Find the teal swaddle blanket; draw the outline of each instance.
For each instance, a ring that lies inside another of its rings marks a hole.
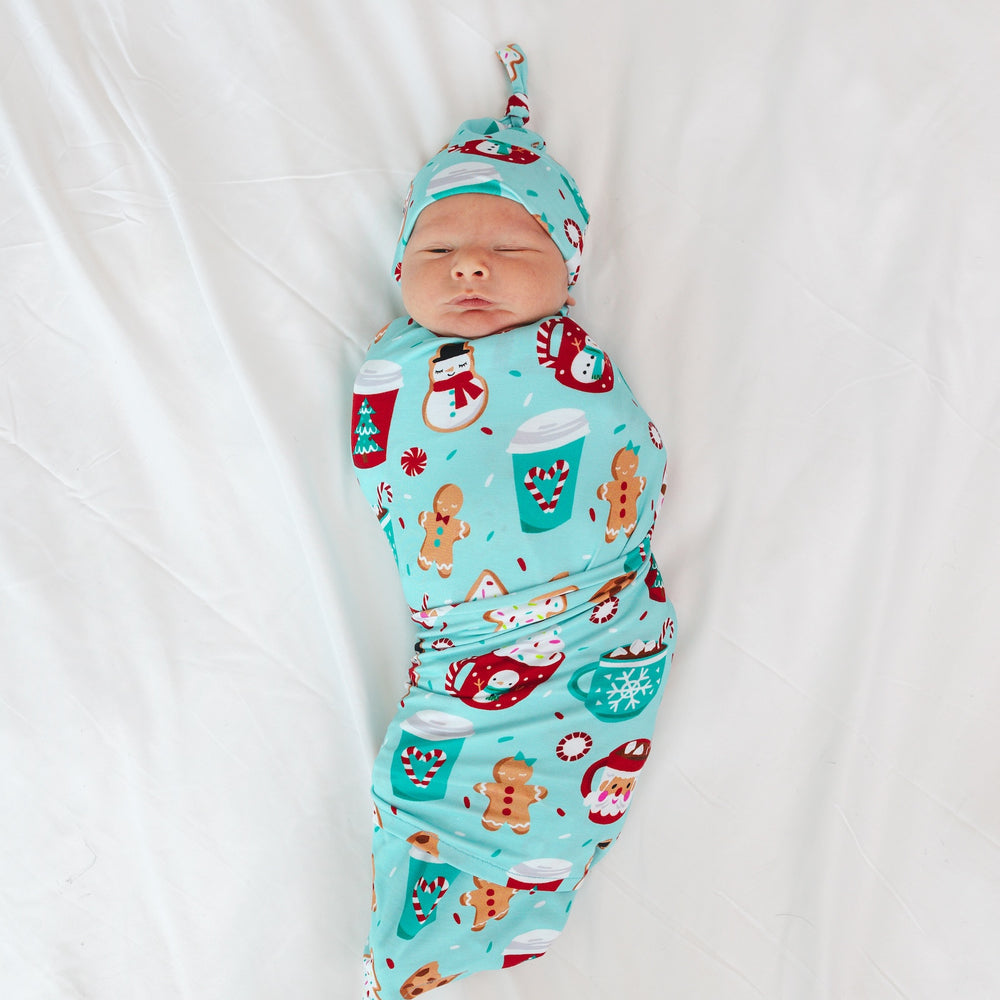
[[[365,963],[365,997],[414,997],[476,970],[507,967],[543,954],[564,926],[577,886],[617,838],[650,749],[655,715],[674,646],[674,611],[665,594],[649,542],[662,496],[666,459],[660,435],[612,360],[572,319],[562,313],[511,331],[469,341],[436,336],[404,316],[383,330],[368,352],[354,383],[351,449],[357,476],[392,549],[416,628],[407,689],[374,764],[373,913]]]

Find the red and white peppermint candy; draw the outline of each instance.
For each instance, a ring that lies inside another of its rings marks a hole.
[[[421,474],[426,469],[427,463],[427,456],[425,451],[418,447],[411,447],[402,453],[400,460],[401,466],[405,474],[409,476],[416,476]]]
[[[592,737],[585,732],[579,731],[565,735],[557,744],[556,753],[560,760],[567,762],[573,762],[582,758],[590,751],[593,745]]]
[[[449,883],[444,876],[439,876],[429,882],[422,877],[415,883],[412,895],[412,903],[418,923],[424,923],[433,912],[441,898],[449,887]],[[420,892],[429,893],[434,896],[431,906],[425,913],[419,897]]]
[[[589,617],[591,622],[595,624],[603,624],[612,619],[618,611],[619,605],[619,600],[616,596],[612,596],[604,601],[594,606],[591,611]]]
[[[568,240],[575,249],[582,252],[583,246],[583,234],[581,228],[575,220],[568,218],[564,220],[564,231]]]
[[[524,485],[543,513],[551,512],[555,509],[568,476],[570,467],[566,460],[558,459],[547,471],[536,466],[529,469],[524,478]],[[550,499],[546,500],[538,488],[537,482],[543,482],[557,478],[555,488]]]
[[[447,758],[447,754],[443,749],[437,748],[427,751],[423,751],[414,746],[404,748],[400,755],[404,771],[411,782],[418,787],[424,788],[428,786]],[[431,762],[423,778],[417,778],[413,764],[414,760],[420,763]]]

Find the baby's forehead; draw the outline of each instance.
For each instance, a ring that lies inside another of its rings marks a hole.
[[[414,230],[424,231],[482,225],[487,226],[491,231],[502,230],[513,230],[533,233],[536,229],[548,236],[548,231],[540,219],[530,214],[523,204],[513,199],[490,193],[458,193],[432,202],[421,211],[415,222]]]

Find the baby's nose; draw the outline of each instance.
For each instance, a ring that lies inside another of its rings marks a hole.
[[[476,277],[481,278],[488,277],[489,272],[484,253],[473,250],[468,250],[456,253],[453,261],[452,272],[453,277],[458,278]]]

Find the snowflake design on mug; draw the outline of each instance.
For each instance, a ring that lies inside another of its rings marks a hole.
[[[623,671],[612,681],[608,695],[609,707],[615,712],[624,711],[633,711],[642,706],[644,697],[648,696],[653,690],[653,680],[647,668],[642,666],[637,666]]]

